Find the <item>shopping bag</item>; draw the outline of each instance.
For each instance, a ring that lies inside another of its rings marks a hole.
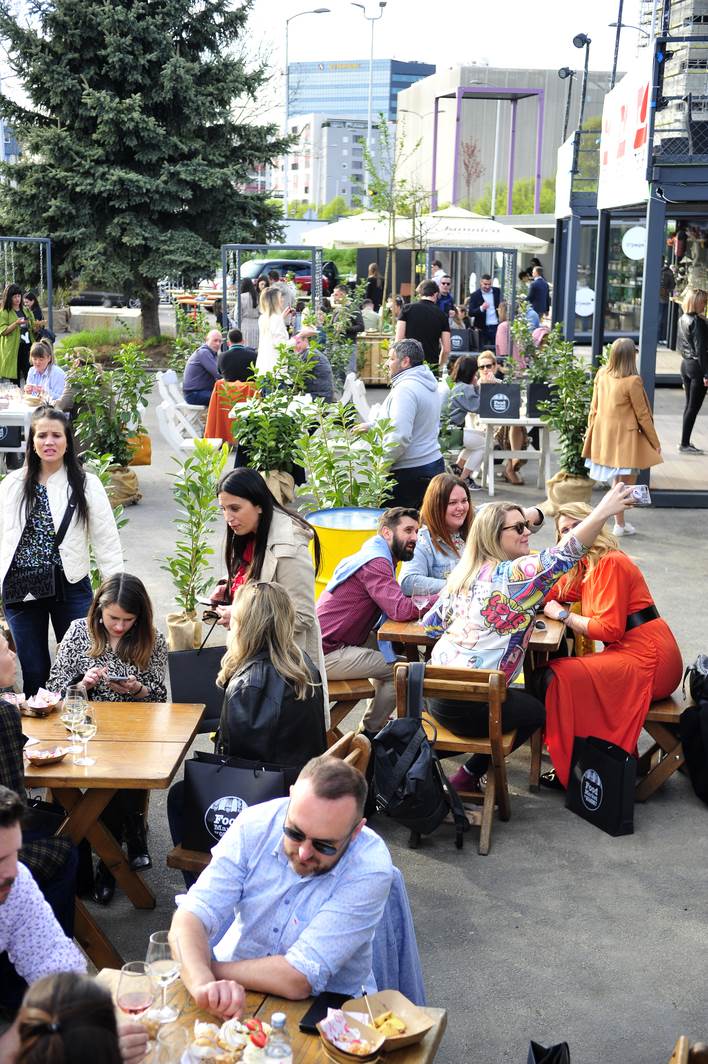
[[[566,807],[612,836],[619,836],[633,833],[633,818],[637,763],[636,759],[620,747],[610,742],[592,736],[587,738],[575,738],[566,801]]]
[[[520,415],[520,405],[521,399],[520,384],[516,383],[507,384],[501,381],[493,383],[481,383],[480,388],[480,394],[479,417],[495,419],[518,419]]]
[[[249,807],[287,794],[287,783],[284,769],[280,766],[268,765],[198,751],[194,758],[185,762],[184,787],[184,827],[182,843],[184,848],[208,853],[243,811]]]
[[[530,1043],[527,1059],[527,1064],[570,1064],[570,1054],[568,1045],[566,1042],[547,1047],[542,1046],[532,1041]]]

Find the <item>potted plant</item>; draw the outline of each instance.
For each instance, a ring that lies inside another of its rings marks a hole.
[[[228,459],[228,447],[225,443],[216,451],[207,440],[196,439],[193,453],[183,462],[174,477],[173,494],[179,508],[175,523],[177,534],[174,554],[167,555],[161,568],[170,573],[175,590],[177,610],[166,615],[169,650],[192,650],[201,644],[201,623],[196,614],[197,597],[207,590],[210,582],[209,559],[214,552],[209,543],[208,531],[217,516],[216,487]]]
[[[307,497],[316,508],[307,513],[308,520],[317,528],[322,547],[322,563],[316,582],[316,595],[322,592],[340,559],[356,552],[376,530],[382,509],[386,504],[393,481],[390,471],[392,465],[386,440],[391,427],[390,421],[383,419],[374,423],[365,432],[356,433],[352,431],[358,419],[352,408],[345,404],[327,404],[318,399],[310,408],[308,421],[296,443],[296,458],[307,472],[307,483],[298,489],[298,495]]]
[[[129,342],[122,345],[115,358],[116,368],[110,371],[110,382],[115,398],[116,405],[124,419],[129,432],[128,443],[133,452],[129,464],[133,466],[138,465],[149,465],[151,461],[151,445],[150,438],[142,422],[142,416],[153,387],[153,380],[148,370],[149,362],[141,345],[136,342]]]
[[[558,434],[560,469],[547,483],[548,498],[544,506],[552,513],[560,504],[572,501],[590,502],[594,482],[589,478],[582,453],[592,397],[593,372],[575,351],[573,344],[563,338],[560,325],[556,325],[550,334],[545,349],[545,356],[553,367],[549,399],[540,404],[540,415]]]

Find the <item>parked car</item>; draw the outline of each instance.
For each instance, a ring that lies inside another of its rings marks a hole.
[[[259,277],[266,276],[270,270],[277,270],[283,279],[287,273],[294,273],[296,287],[310,294],[311,288],[311,273],[312,265],[310,259],[252,259],[242,265],[240,273],[241,278],[250,277],[255,283]],[[323,294],[327,295],[331,293],[338,282],[338,272],[335,264],[330,261],[323,264]]]
[[[140,308],[140,300],[133,298],[128,299],[122,293],[92,288],[86,288],[68,301],[70,306],[97,306],[119,308],[125,307]]]

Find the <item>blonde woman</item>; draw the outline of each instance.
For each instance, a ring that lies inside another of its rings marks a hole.
[[[282,291],[277,286],[270,286],[262,291],[259,301],[260,308],[258,354],[256,362],[256,367],[259,373],[267,372],[273,369],[277,356],[277,345],[288,343],[289,337],[287,323],[293,314],[291,308],[284,306]]]
[[[686,292],[682,303],[683,313],[678,323],[677,348],[682,357],[681,373],[686,399],[683,416],[681,441],[679,451],[686,454],[701,454],[705,453],[691,443],[691,434],[698,414],[702,406],[708,387],[708,324],[705,318],[705,313],[708,296],[705,291],[689,288]]]
[[[295,614],[288,595],[280,585],[256,581],[243,585],[237,593],[232,610],[232,631],[217,683],[226,689],[216,745],[217,753],[281,765],[293,770],[293,779],[308,760],[323,753],[326,748],[323,691],[318,670],[310,658],[302,652],[294,640]]]
[[[653,417],[641,378],[637,373],[635,344],[628,338],[621,338],[613,342],[606,365],[599,370],[595,379],[587,432],[583,452],[589,475],[593,480],[619,482],[634,484],[640,471],[661,463],[661,446],[654,425]],[[624,514],[618,514],[612,532],[618,537],[635,534],[635,528],[624,520]]]
[[[502,709],[502,725],[504,732],[516,729],[516,748],[544,724],[544,705],[529,692],[510,687],[522,668],[537,611],[555,583],[587,553],[609,517],[632,505],[631,489],[618,483],[597,506],[560,544],[531,555],[529,551],[529,524],[523,510],[510,502],[490,503],[478,511],[470,529],[462,558],[447,580],[446,588],[424,620],[427,632],[440,635],[430,658],[435,665],[503,670],[507,681],[507,696]],[[485,704],[430,700],[430,710],[437,719],[457,735],[474,737],[487,735],[489,707]],[[451,778],[452,785],[461,790],[481,790],[488,759],[483,755],[476,755]]]
[[[556,659],[549,664],[542,681],[546,710],[546,740],[556,772],[543,774],[542,782],[549,786],[567,786],[574,738],[592,735],[613,742],[630,753],[634,750],[651,702],[669,696],[680,683],[682,670],[681,652],[667,623],[660,617],[639,567],[619,549],[618,541],[603,528],[582,560],[551,589],[544,607],[545,616],[563,620],[571,632],[604,642],[603,653],[577,658]],[[590,513],[588,505],[577,503],[564,505],[555,517],[558,542],[573,534]],[[562,603],[581,602],[581,614],[569,613]]]

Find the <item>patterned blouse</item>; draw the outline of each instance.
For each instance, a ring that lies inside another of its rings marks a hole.
[[[107,645],[103,653],[96,657],[89,656],[91,642],[86,619],[72,621],[60,645],[46,685],[50,691],[65,691],[68,685],[79,681],[90,668],[108,666],[109,675],[125,677],[136,677],[150,692],[141,700],[155,702],[167,702],[167,695],[165,680],[167,661],[167,647],[164,637],[156,632],[154,648],[146,669],[142,671],[135,666],[123,660]],[[118,693],[110,688],[106,682],[100,680],[89,692],[91,699],[97,701],[135,701],[137,696]]]
[[[509,684],[520,674],[536,614],[550,588],[587,553],[587,548],[573,535],[560,544],[528,556],[483,566],[469,590],[465,592],[443,593],[423,619],[427,633],[441,636],[433,648],[431,662],[436,665],[504,671]]]
[[[45,564],[61,565],[59,550],[56,545],[55,530],[47,493],[46,486],[41,484],[35,484],[35,502],[29,514],[9,570],[33,568]]]

